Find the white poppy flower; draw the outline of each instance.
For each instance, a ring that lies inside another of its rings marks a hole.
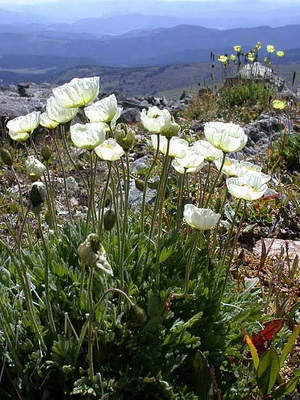
[[[204,133],[208,141],[216,148],[221,150],[226,153],[229,152],[235,152],[240,150],[244,147],[246,143],[248,138],[245,134],[243,129],[238,125],[233,123],[213,122],[209,122],[204,125]]]
[[[256,200],[263,196],[268,188],[263,179],[260,175],[254,174],[248,174],[241,177],[235,178],[228,178],[226,182],[227,187],[230,194],[235,197],[239,199],[248,200]]]
[[[222,172],[227,175],[230,176],[238,176],[237,169],[239,165],[239,161],[238,160],[227,157],[225,157],[225,160],[222,168]],[[222,162],[221,158],[214,161],[214,163],[219,171],[220,170]]]
[[[111,161],[115,161],[120,159],[125,153],[122,147],[117,143],[115,139],[110,138],[105,140],[102,143],[94,149],[96,153],[102,160]]]
[[[191,204],[186,204],[184,208],[184,214],[183,212],[185,222],[192,227],[199,230],[207,230],[213,228],[218,222],[221,216],[221,214],[216,213],[210,209],[202,208],[198,208]]]
[[[162,153],[166,155],[167,151],[168,144],[168,140],[170,140],[169,150],[168,155],[171,157],[178,158],[183,158],[186,156],[188,149],[189,145],[187,141],[185,139],[179,138],[175,136],[170,139],[165,138],[167,137],[161,136],[160,135],[159,139],[157,135],[151,135],[151,139],[153,147],[157,150],[158,144],[158,139],[159,141],[159,149]]]
[[[99,121],[98,123],[76,124],[70,127],[70,131],[71,139],[75,146],[79,148],[88,150],[92,150],[99,145],[105,140],[106,133],[105,132],[105,125]]]
[[[25,162],[26,170],[27,175],[28,175],[31,180],[32,181],[36,181],[42,177],[46,170],[46,169],[45,165],[36,158],[33,156],[29,156]]]
[[[59,106],[54,95],[47,100],[46,111],[47,114],[50,119],[62,124],[66,123],[70,121],[76,116],[78,111],[78,107],[72,108],[66,108]]]
[[[163,130],[166,126],[171,124],[171,119],[172,121],[171,115],[167,109],[160,110],[157,106],[153,106],[148,109],[148,111],[145,109],[142,110],[141,117],[141,121],[145,129],[146,129],[151,133],[157,134],[162,133]]]
[[[195,151],[203,155],[206,161],[211,162],[215,161],[223,156],[223,152],[215,147],[207,141],[205,140],[199,140],[195,142],[194,142],[191,147],[195,149]]]
[[[181,174],[188,173],[193,173],[198,171],[203,167],[204,163],[204,157],[195,152],[190,148],[188,148],[187,152],[185,157],[180,159],[179,158],[175,158],[172,162],[172,166],[173,166],[175,170]]]
[[[91,122],[98,122],[111,123],[114,119],[115,123],[120,116],[123,108],[118,107],[116,96],[113,94],[100,100],[96,102],[85,108],[85,114],[90,121]]]
[[[28,114],[24,116],[20,116],[14,119],[7,122],[7,127],[9,131],[9,135],[13,140],[18,141],[23,141],[27,140],[30,135],[37,127],[39,125],[41,112],[37,111]]]
[[[98,96],[99,90],[99,77],[90,77],[86,78],[73,78],[70,82],[58,87],[53,89],[53,93],[57,102],[60,107],[67,108],[71,108],[84,107],[88,104],[92,102]]]
[[[48,114],[49,113],[45,112],[41,114],[40,121],[40,125],[49,129],[55,129],[59,124],[60,123],[56,121],[51,119]]]

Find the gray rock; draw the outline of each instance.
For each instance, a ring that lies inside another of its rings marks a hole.
[[[241,68],[241,69],[238,73],[239,78],[254,80],[264,81],[269,84],[275,87],[279,91],[286,89],[285,80],[276,74],[272,69],[262,65],[258,62],[254,62],[253,64],[247,64]]]

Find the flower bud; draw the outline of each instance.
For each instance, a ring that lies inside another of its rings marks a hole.
[[[9,150],[5,149],[6,148],[1,148],[0,152],[2,160],[3,160],[4,164],[8,166],[12,166],[13,162],[12,156]]]
[[[46,144],[43,148],[42,147],[41,153],[43,160],[43,161],[48,162],[50,160],[52,153],[50,146]]]
[[[43,175],[46,170],[46,167],[37,159],[33,156],[29,156],[25,163],[26,165],[26,171],[31,181],[34,182],[40,179]]]
[[[41,212],[42,207],[46,197],[46,188],[43,182],[34,182],[31,187],[29,194],[29,198],[31,206],[31,210],[37,215]]]
[[[119,123],[116,127],[114,132],[115,138],[118,144],[122,147],[124,151],[128,151],[132,146],[134,142],[135,138],[135,131],[127,125],[123,123]]]
[[[93,233],[89,234],[85,241],[79,245],[78,250],[78,254],[83,264],[89,267],[96,267],[109,275],[113,276],[113,271],[106,257],[106,253],[104,248],[100,241],[99,236]]]
[[[172,118],[172,121],[167,125],[166,126],[162,131],[161,134],[167,138],[171,138],[175,136],[178,136],[180,132],[181,128]]]
[[[139,325],[143,325],[147,320],[147,316],[145,310],[144,310],[136,304],[135,304],[131,307],[130,312],[130,317],[131,321]]]
[[[145,183],[144,181],[140,179],[136,179],[135,181],[135,185],[138,190],[143,191],[145,187]]]
[[[116,214],[114,210],[113,210],[110,209],[105,212],[103,221],[104,227],[106,230],[110,230],[114,227],[116,220]]]

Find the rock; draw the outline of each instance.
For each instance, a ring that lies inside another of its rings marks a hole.
[[[276,74],[272,69],[262,65],[258,62],[251,64],[247,64],[241,68],[237,75],[241,78],[253,80],[264,81],[274,87],[280,92],[284,89],[286,90],[285,80]]]
[[[130,108],[123,110],[123,111],[118,121],[119,122],[127,123],[128,124],[138,122],[140,121],[140,112],[139,108]]]

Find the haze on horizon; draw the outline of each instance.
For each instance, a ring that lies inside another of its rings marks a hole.
[[[60,3],[64,1],[62,0],[0,0],[0,5],[12,6],[15,5],[34,5],[42,3]],[[216,1],[224,3],[228,3],[237,1],[242,2],[240,1],[245,1],[245,5],[247,2],[244,0],[155,0],[158,1],[162,1],[167,2],[172,1],[181,2],[185,1],[196,2],[212,2]],[[261,0],[261,1],[269,3],[282,4],[282,0]],[[292,4],[300,4],[300,0],[285,0],[285,3]],[[105,2],[108,0],[89,0],[89,2],[96,3]],[[78,0],[73,0],[74,3],[78,2],[83,3],[86,1]],[[124,2],[124,0],[114,0],[116,4],[117,3],[120,2]],[[141,3],[145,2],[143,1],[145,0],[135,0],[135,2],[137,1]]]

